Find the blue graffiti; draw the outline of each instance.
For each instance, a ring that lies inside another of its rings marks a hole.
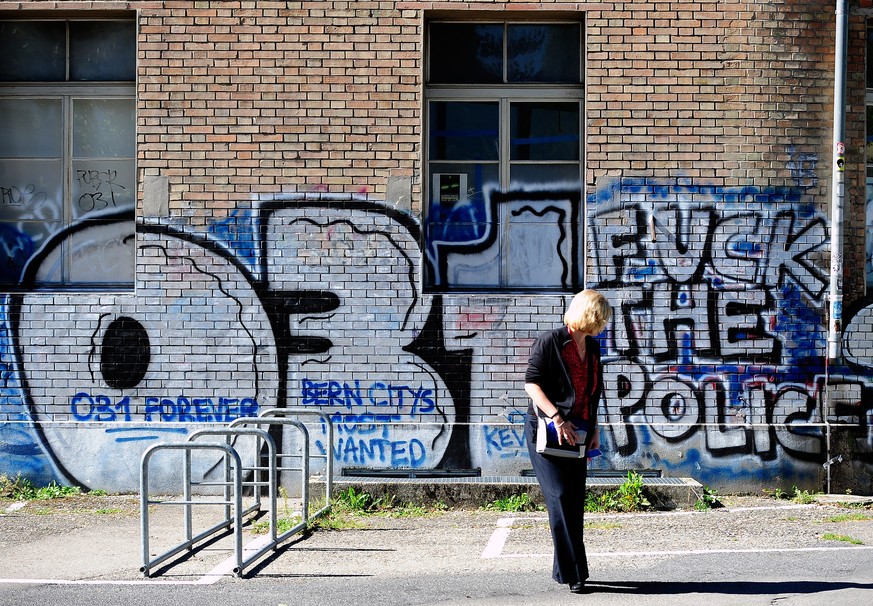
[[[513,426],[509,427],[503,426],[496,426],[483,425],[482,428],[486,453],[489,457],[493,456],[497,456],[501,458],[512,458],[520,456],[527,456],[526,441],[523,425]]]
[[[12,346],[8,322],[8,296],[3,298],[0,308],[0,474],[11,476],[22,475],[41,486],[60,480],[40,444],[30,416],[27,411],[20,390],[20,385],[14,368]]]
[[[236,210],[223,220],[215,222],[209,225],[208,230],[216,239],[224,243],[239,258],[252,267],[256,267],[258,260],[258,242],[257,238],[258,222],[255,210]]]
[[[149,396],[145,397],[142,417],[136,415],[137,405],[132,406],[130,397],[125,396],[117,400],[102,394],[93,395],[86,392],[79,392],[70,399],[70,411],[76,421],[119,422],[130,422],[135,419],[147,422],[208,423],[227,423],[239,418],[256,416],[260,407],[255,398],[207,397],[192,397],[180,396],[172,398]]]
[[[33,254],[36,247],[31,237],[7,224],[0,223],[0,250],[4,251],[5,262],[0,265],[0,284],[11,285],[17,285],[21,277],[21,272],[27,261]]]
[[[315,382],[304,378],[301,382],[301,399],[303,405],[330,407],[339,406],[350,410],[355,406],[393,407],[399,410],[408,408],[411,415],[435,412],[434,390],[423,386],[413,387],[406,385],[395,385],[378,381],[373,382],[363,389],[359,380],[348,382],[331,381]]]
[[[334,448],[334,456],[337,461],[344,463],[352,463],[358,465],[383,464],[395,468],[420,468],[426,459],[426,450],[424,444],[419,440],[414,438],[409,440],[391,440],[383,438],[359,439],[348,437],[339,437]]]
[[[151,441],[159,439],[164,434],[187,434],[189,430],[184,427],[157,427],[151,426],[147,428],[137,427],[115,427],[106,429],[106,434],[110,434],[117,435],[114,442],[119,443],[138,441]]]

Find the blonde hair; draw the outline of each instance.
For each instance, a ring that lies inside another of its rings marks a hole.
[[[564,315],[564,324],[572,330],[596,335],[603,331],[612,316],[612,309],[605,297],[598,291],[591,289],[586,289],[575,295]]]

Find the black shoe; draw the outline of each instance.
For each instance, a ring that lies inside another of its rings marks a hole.
[[[578,583],[571,583],[569,586],[570,592],[577,594],[585,593],[585,585],[583,581]]]

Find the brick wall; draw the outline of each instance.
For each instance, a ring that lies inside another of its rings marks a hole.
[[[7,445],[8,467],[102,488],[135,490],[135,475],[118,472],[118,461],[133,461],[154,438],[181,439],[192,427],[231,419],[272,406],[315,405],[335,415],[338,431],[333,447],[341,466],[482,468],[486,475],[514,474],[528,466],[521,427],[527,405],[520,383],[530,345],[537,333],[560,322],[567,296],[514,293],[430,295],[422,290],[423,27],[430,16],[541,18],[585,14],[585,230],[589,285],[606,291],[617,312],[603,339],[608,384],[602,414],[606,455],[597,465],[622,469],[654,467],[726,489],[755,489],[781,481],[815,487],[828,454],[822,423],[835,415],[865,428],[868,363],[863,355],[838,369],[843,384],[828,403],[824,360],[833,97],[833,10],[810,1],[775,4],[522,2],[259,2],[0,2],[0,11],[70,16],[134,14],[138,22],[137,149],[141,210],[137,224],[137,291],[128,295],[26,293],[7,300],[2,350],[6,383],[0,439]],[[851,17],[847,158],[846,293],[854,301],[863,291],[864,227],[863,86],[864,20]],[[107,353],[113,330],[134,342],[113,361]],[[104,380],[113,373],[129,377],[144,373],[134,385]],[[867,466],[863,434],[854,465]],[[297,448],[288,434],[282,448]]]
[[[205,214],[226,213],[240,198],[303,191],[356,192],[384,199],[389,178],[411,177],[416,170],[420,144],[421,36],[420,12],[399,10],[385,2],[168,2],[163,10],[142,10],[140,30],[140,116],[141,168],[144,174],[170,174],[173,211]]]

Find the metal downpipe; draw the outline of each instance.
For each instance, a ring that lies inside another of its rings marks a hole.
[[[833,143],[834,155],[832,167],[831,241],[830,293],[829,300],[829,322],[827,356],[829,360],[839,359],[842,322],[843,285],[843,229],[845,206],[845,151],[846,91],[847,39],[848,29],[848,0],[837,0],[836,7],[835,83],[834,88],[834,120]]]

